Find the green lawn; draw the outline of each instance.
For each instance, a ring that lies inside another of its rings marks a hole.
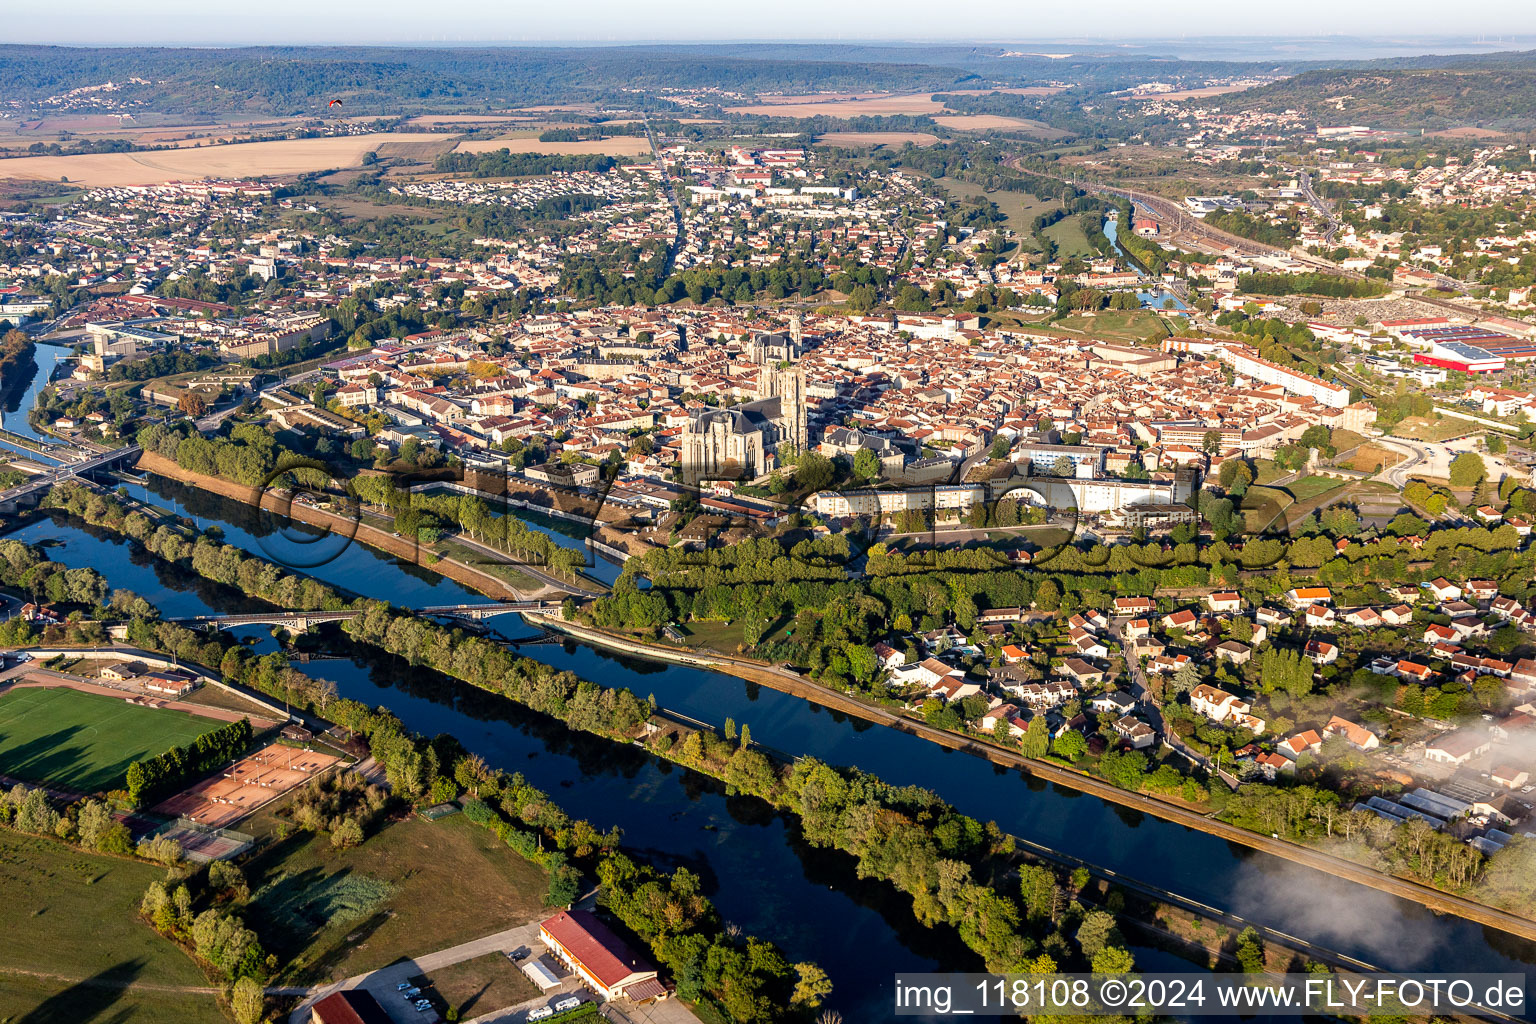
[[[1460,436],[1478,428],[1478,424],[1452,417],[1442,417],[1437,414],[1430,417],[1409,416],[1389,431],[1390,435],[1433,442],[1437,442]]]
[[[181,712],[130,705],[123,699],[62,688],[18,687],[0,697],[0,773],[31,781],[49,783],[85,793],[117,788],[130,764],[188,743],[222,723]]]
[[[501,844],[493,834],[458,814],[432,822],[414,817],[389,825],[356,849],[336,850],[327,836],[295,831],[283,839],[282,824],[273,811],[264,809],[240,827],[258,837],[258,848],[243,865],[254,893],[246,917],[268,948],[292,966],[283,974],[290,983],[314,983],[377,969],[400,959],[439,950],[516,925],[542,919],[548,882],[545,872]]]
[[[0,1021],[136,1024],[228,1024],[217,1004],[202,973],[181,950],[139,921],[136,908],[149,883],[164,878],[164,870],[152,865],[84,854],[52,841],[0,829],[0,929],[8,938],[0,947]]]
[[[484,1013],[521,1003],[539,995],[539,990],[523,973],[519,965],[509,961],[503,952],[495,952],[437,970],[426,976],[418,976],[412,979],[444,1011],[450,1008],[457,1011],[457,1019],[466,1020]]]
[[[1101,310],[1090,316],[1075,314],[1063,318],[1056,326],[1066,330],[1079,332],[1091,338],[1116,343],[1127,344],[1160,340],[1169,336],[1170,332],[1166,321],[1154,312],[1141,310]]]
[[[1347,481],[1323,476],[1303,476],[1284,488],[1293,495],[1298,503],[1310,500],[1326,493],[1346,486]]]
[[[1085,256],[1095,255],[1097,251],[1090,244],[1076,215],[1071,215],[1044,229],[1044,234],[1055,242],[1060,256],[1065,257],[1074,255]]]
[[[1043,200],[1030,193],[1006,191],[987,192],[982,186],[968,181],[945,177],[936,181],[959,200],[980,196],[995,203],[1008,222],[1008,226],[1016,232],[1027,232],[1034,217],[1056,208],[1060,205],[1056,200]]]

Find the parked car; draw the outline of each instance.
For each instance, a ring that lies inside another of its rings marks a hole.
[[[404,992],[412,988],[410,981],[402,981],[397,986],[397,991]]]
[[[529,956],[529,950],[525,948],[521,948],[508,954],[509,957],[514,963],[525,959]]]
[[[420,995],[421,991],[419,987],[411,986],[402,991],[406,1000],[414,999]]]
[[[548,1006],[544,1006],[535,1009],[528,1014],[527,1021],[536,1021],[545,1019],[553,1015],[553,1009]]]

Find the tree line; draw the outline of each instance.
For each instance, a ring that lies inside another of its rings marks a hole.
[[[127,768],[125,782],[128,802],[135,807],[141,807],[152,797],[172,788],[181,788],[187,781],[201,776],[242,754],[249,747],[253,734],[249,718],[242,718],[200,735],[188,746],[176,746],[158,755],[135,762]]]

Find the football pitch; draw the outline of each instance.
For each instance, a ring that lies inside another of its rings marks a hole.
[[[0,697],[0,774],[36,783],[45,783],[86,793],[120,787],[127,768],[135,762],[187,743],[222,723],[180,712],[135,706],[122,699],[63,688],[16,687]]]

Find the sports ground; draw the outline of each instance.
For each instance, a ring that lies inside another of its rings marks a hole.
[[[220,722],[179,712],[142,707],[120,698],[59,687],[16,686],[0,695],[0,775],[87,793],[120,787],[127,768],[135,762],[187,743],[218,726]]]

